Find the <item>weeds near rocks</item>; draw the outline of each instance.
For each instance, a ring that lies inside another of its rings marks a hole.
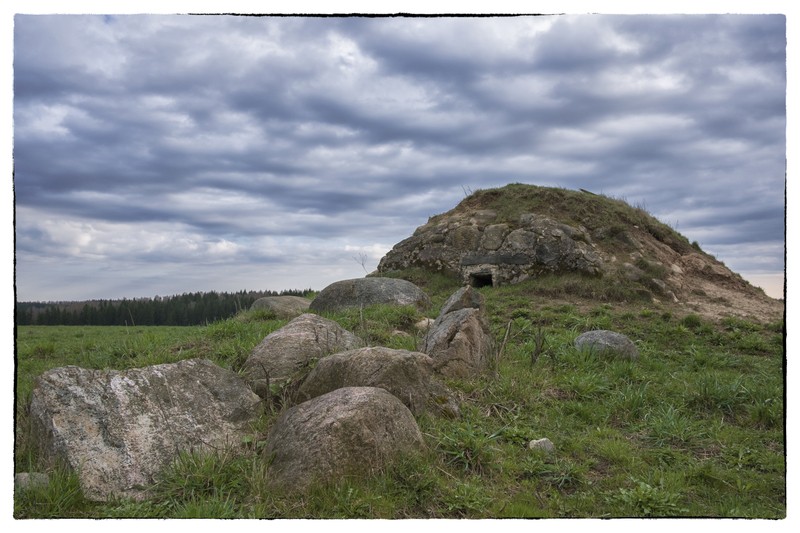
[[[642,481],[633,480],[633,486],[629,488],[621,488],[608,498],[612,503],[621,505],[628,516],[661,517],[673,517],[685,514],[688,510],[680,506],[680,495],[666,490],[661,484],[654,487]]]
[[[449,433],[437,437],[437,449],[444,458],[446,464],[469,473],[480,475],[488,473],[492,468],[496,449],[494,444],[498,436],[496,433],[488,435],[481,429],[468,423],[455,425]]]
[[[218,450],[210,452],[197,451],[180,453],[174,462],[166,468],[161,478],[154,488],[154,492],[158,498],[179,501],[194,501],[198,499],[228,495],[240,491],[243,485],[249,465],[249,460],[244,456],[238,455],[231,450]]]
[[[405,306],[373,305],[371,306],[347,309],[335,314],[331,314],[327,317],[334,320],[343,328],[353,332],[369,346],[384,346],[394,348],[416,350],[416,337],[417,333],[414,328],[414,324],[424,317],[413,305]],[[396,335],[398,331],[407,334],[407,336]]]
[[[276,404],[265,413],[259,432],[234,451],[184,456],[164,474],[148,501],[85,502],[74,475],[53,476],[46,491],[17,493],[14,503],[17,518],[71,517],[166,518],[387,518],[651,517],[666,516],[741,517],[776,519],[786,517],[786,468],[784,444],[783,321],[765,324],[733,317],[717,322],[630,297],[613,300],[614,291],[606,281],[566,277],[560,280],[545,277],[518,285],[481,289],[499,346],[495,375],[445,381],[461,399],[461,418],[444,419],[426,415],[418,419],[428,449],[368,478],[343,480],[298,497],[268,489],[269,472],[262,454],[264,433],[285,406]],[[187,328],[19,327],[17,337],[17,390],[15,467],[18,472],[47,470],[26,432],[26,410],[35,377],[50,368],[72,364],[89,368],[118,368],[202,357],[234,369],[266,335],[287,323],[262,314],[244,313],[229,321]],[[423,316],[414,309],[380,307],[349,310],[328,316],[350,331],[362,331],[370,343],[413,350],[417,333],[413,325]],[[634,362],[595,357],[574,348],[576,333],[597,328],[615,330],[641,342],[642,357]],[[443,302],[459,285],[451,279],[419,274],[434,302]],[[545,437],[555,442],[556,451],[546,457],[527,448],[527,441]],[[592,293],[607,297],[604,303],[587,305],[573,296]]]
[[[507,346],[510,341],[517,346],[521,347],[521,351],[528,355],[530,366],[533,367],[539,358],[545,351],[546,340],[545,335],[541,327],[537,328],[534,335],[532,320],[523,316],[519,316],[508,321],[500,348],[497,354],[495,365],[496,368],[502,358]]]
[[[539,357],[543,352],[546,341],[545,337],[540,326],[537,330],[535,341],[534,348],[531,352],[530,361],[530,366],[533,367],[536,363]]]
[[[20,519],[29,518],[62,518],[69,517],[78,518],[86,516],[90,513],[92,505],[83,496],[77,475],[64,466],[58,466],[49,473],[49,481],[47,485],[41,486],[33,486],[24,490],[17,491],[14,500],[14,518]]]

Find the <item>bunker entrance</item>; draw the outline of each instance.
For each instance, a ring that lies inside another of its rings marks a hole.
[[[479,288],[487,286],[493,286],[493,278],[491,273],[485,272],[476,273],[470,274],[470,285],[475,288]]]

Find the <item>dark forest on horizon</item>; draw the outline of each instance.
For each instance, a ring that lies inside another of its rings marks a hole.
[[[311,289],[301,290],[267,291],[209,292],[197,292],[161,297],[108,300],[103,299],[84,301],[56,302],[17,302],[15,308],[15,325],[87,325],[110,326],[183,326],[200,325],[228,318],[243,310],[249,309],[257,299],[268,296],[305,296],[313,292]]]

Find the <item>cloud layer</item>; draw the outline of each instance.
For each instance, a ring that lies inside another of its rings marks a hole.
[[[369,270],[392,245],[408,236],[430,216],[451,209],[468,191],[518,182],[593,190],[640,204],[743,275],[777,280],[783,271],[785,163],[786,24],[783,15],[469,17],[313,17],[17,15],[14,39],[14,149],[18,299],[49,300],[128,297],[210,290],[321,288],[335,280],[365,275],[358,258],[365,254]]]

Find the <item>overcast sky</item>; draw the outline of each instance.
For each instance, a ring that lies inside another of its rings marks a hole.
[[[17,15],[14,20],[13,127],[17,299],[21,301],[140,297],[198,291],[320,289],[337,280],[360,277],[376,268],[379,258],[433,215],[452,209],[469,191],[515,182],[593,190],[640,205],[773,296],[782,296],[786,151],[786,21],[783,15],[580,15],[446,18],[347,18],[150,15],[139,16]]]

